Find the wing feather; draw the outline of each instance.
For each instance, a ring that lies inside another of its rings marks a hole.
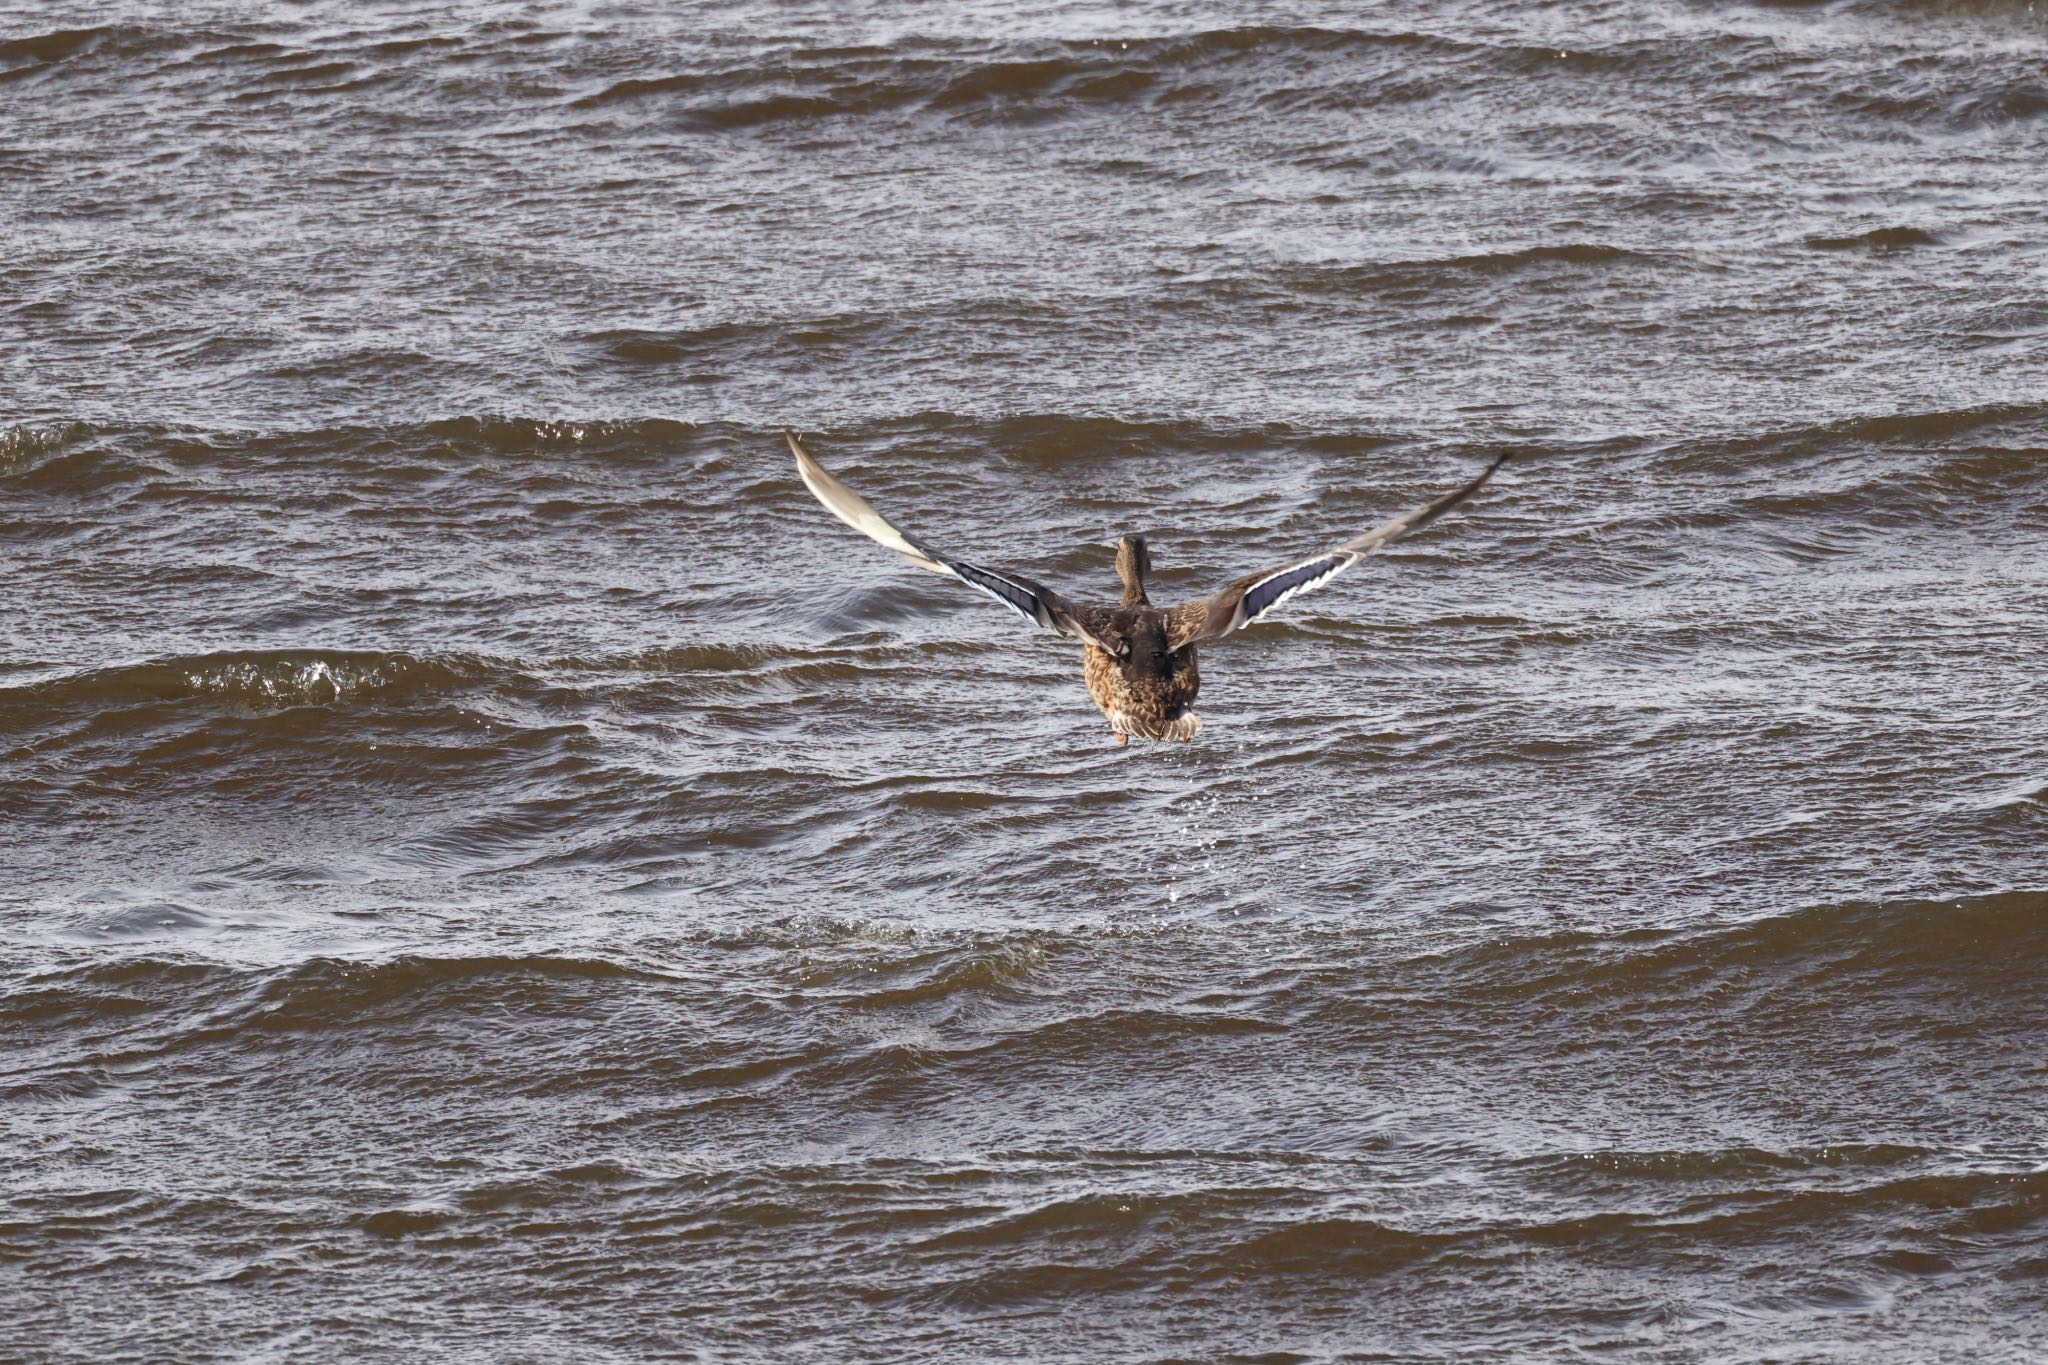
[[[1035,624],[1109,649],[1088,625],[1089,609],[1071,607],[1060,595],[1022,575],[996,570],[951,557],[903,533],[881,516],[868,502],[818,464],[792,432],[784,432],[802,481],[824,507],[852,528],[896,552],[921,569],[952,577],[988,596]]]
[[[1326,551],[1241,578],[1209,598],[1168,611],[1168,649],[1178,649],[1190,643],[1220,638],[1255,622],[1297,596],[1318,588],[1374,551],[1434,521],[1476,493],[1510,456],[1503,453],[1473,480],[1453,491]]]
[[[800,444],[794,432],[785,432],[786,439],[795,457],[801,479],[818,500],[842,522],[901,554],[918,567],[941,574],[952,572],[939,558],[892,526],[863,498],[823,468]]]

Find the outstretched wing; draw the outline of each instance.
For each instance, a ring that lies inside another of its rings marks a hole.
[[[1471,482],[1427,504],[1322,553],[1243,577],[1209,598],[1167,611],[1168,648],[1173,651],[1194,642],[1216,639],[1255,622],[1293,598],[1325,584],[1375,550],[1432,522],[1477,492],[1510,456],[1503,453]]]
[[[836,518],[903,556],[917,567],[956,579],[989,596],[1026,619],[1051,630],[1109,649],[1088,625],[1089,609],[1073,607],[1056,593],[1024,576],[958,560],[902,533],[883,518],[869,503],[818,464],[799,442],[794,432],[784,433],[804,484]]]

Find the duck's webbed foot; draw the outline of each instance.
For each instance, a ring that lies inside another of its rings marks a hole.
[[[1118,731],[1113,731],[1112,736],[1116,744],[1121,747],[1128,745],[1128,737],[1124,732]]]

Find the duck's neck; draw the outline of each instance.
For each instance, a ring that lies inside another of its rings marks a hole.
[[[1150,563],[1144,540],[1140,537],[1126,536],[1119,539],[1116,567],[1124,588],[1120,605],[1127,606],[1150,603],[1145,590],[1144,577]]]

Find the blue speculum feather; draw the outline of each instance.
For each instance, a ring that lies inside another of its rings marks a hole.
[[[963,580],[996,596],[1003,602],[1034,622],[1039,620],[1038,599],[1026,589],[1000,576],[971,564],[954,562],[949,565]]]
[[[1247,620],[1256,619],[1288,593],[1310,585],[1342,568],[1348,556],[1326,556],[1274,577],[1249,589],[1243,600],[1243,613]]]

